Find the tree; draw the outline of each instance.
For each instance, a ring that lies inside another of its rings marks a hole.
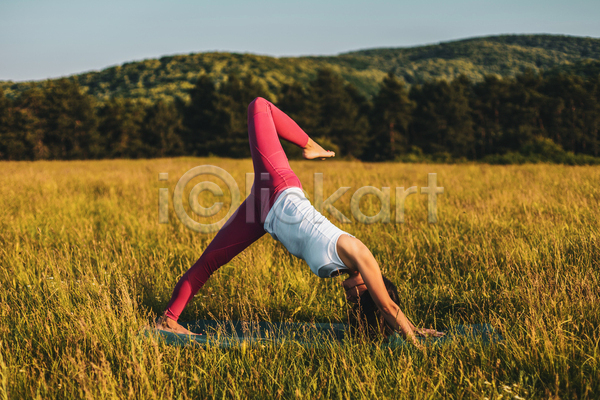
[[[471,105],[473,112],[473,118],[475,125],[475,148],[477,158],[481,158],[492,153],[501,152],[502,137],[504,131],[503,126],[506,116],[506,106],[510,88],[510,82],[499,78],[493,75],[487,75],[483,82],[476,84],[473,88],[473,98]]]
[[[47,159],[49,156],[49,151],[44,142],[44,126],[43,121],[38,118],[39,112],[44,102],[44,91],[40,88],[32,88],[22,93],[13,103],[12,110],[12,115],[9,119],[8,129],[3,140],[6,146],[6,158],[14,160],[32,160]]]
[[[249,74],[240,79],[238,76],[231,74],[218,90],[213,82],[205,74],[198,79],[195,86],[190,92],[190,102],[183,107],[184,142],[193,149],[195,154],[202,155],[207,155],[211,154],[228,157],[250,157],[247,134],[247,106],[255,97],[264,96],[266,89],[255,80],[253,76]]]
[[[249,103],[257,97],[265,97],[266,89],[260,84],[256,80],[250,73],[240,79],[236,75],[230,74],[226,82],[222,83],[219,91],[217,112],[223,117],[222,132],[211,143],[211,151],[218,155],[232,157],[250,157],[250,149],[248,143],[247,120],[247,107]]]
[[[50,158],[57,159],[78,159],[95,158],[100,154],[99,138],[97,130],[97,121],[94,101],[92,97],[82,92],[77,82],[65,78],[55,81],[48,81],[44,89],[45,98],[37,117],[44,122],[44,144],[49,148]]]
[[[503,136],[502,147],[512,151],[517,151],[523,145],[532,141],[534,137],[538,136],[543,137],[547,136],[543,122],[541,111],[544,103],[547,100],[540,94],[539,89],[542,82],[542,78],[531,70],[527,70],[524,74],[517,75],[511,83],[509,91],[509,95],[506,101],[506,113],[503,119],[503,128],[504,132]]]
[[[588,90],[583,79],[577,76],[566,76],[562,74],[558,74],[543,80],[540,89],[541,94],[547,97],[541,112],[544,121],[544,125],[550,138],[556,143],[561,145],[566,150],[576,152],[588,152],[594,148],[594,140],[589,128],[595,126],[594,115],[597,120],[598,104],[597,98]]]
[[[184,150],[183,142],[179,134],[182,128],[182,122],[180,113],[172,102],[168,102],[159,99],[156,103],[147,108],[142,126],[142,133],[143,141],[146,146],[146,156],[151,157],[161,157],[182,155]]]
[[[409,98],[404,82],[396,78],[391,70],[383,80],[378,93],[373,100],[373,108],[370,114],[371,137],[365,159],[374,160],[392,160],[404,151],[405,147],[408,143],[408,128],[412,118],[412,112],[414,104]]]
[[[421,148],[427,153],[433,154],[438,153],[448,153],[455,157],[475,157],[473,123],[469,101],[469,86],[467,78],[458,78],[450,83],[443,81],[427,83],[421,86],[413,87],[410,94],[411,99],[416,103],[411,126],[411,143]]]
[[[316,104],[310,97],[307,91],[299,82],[295,81],[291,84],[287,84],[283,86],[277,106],[279,108],[294,120],[301,128],[307,132],[316,132],[318,108]],[[281,144],[286,154],[289,159],[302,159],[302,149],[282,139]],[[312,137],[323,146],[329,145],[328,149],[332,151],[331,143],[328,143],[321,138],[314,136]]]
[[[6,140],[11,146],[10,150],[6,150],[10,159],[79,159],[94,158],[100,156],[101,150],[97,128],[97,120],[95,112],[95,102],[93,98],[83,92],[76,81],[64,78],[58,80],[45,82],[42,87],[36,87],[26,90],[16,99],[12,108],[10,133],[5,134],[11,137]]]
[[[99,136],[97,130],[97,120],[95,112],[95,103],[92,97],[82,92],[77,82],[64,78],[53,81],[47,81],[41,89],[31,89],[25,92],[17,99],[16,104],[19,114],[16,118],[16,129],[24,134],[31,150],[33,158],[68,159],[81,159],[98,157],[100,153]]]
[[[586,90],[590,95],[593,100],[593,103],[589,111],[585,113],[586,140],[589,145],[590,146],[585,148],[585,152],[594,156],[600,156],[600,75],[596,75],[595,77],[586,80],[585,86]]]
[[[9,99],[5,95],[3,90],[0,86],[0,159],[11,159],[11,153],[14,153],[14,149],[23,145],[22,141],[18,139],[11,134],[12,127],[11,112],[12,105]]]
[[[343,154],[352,157],[360,157],[368,140],[369,122],[366,114],[361,113],[361,106],[364,111],[366,101],[353,86],[345,84],[341,77],[329,69],[323,69],[318,72],[316,79],[310,83],[309,94],[315,103],[317,111],[315,131],[312,135],[329,138],[338,146]]]
[[[227,115],[219,109],[219,97],[215,85],[207,75],[202,75],[197,80],[193,89],[189,91],[190,99],[189,103],[181,106],[183,118],[182,138],[188,153],[195,155],[200,155],[205,156],[216,147],[215,143],[218,142],[224,133]]]
[[[140,103],[130,99],[116,98],[111,98],[99,111],[100,122],[99,127],[105,152],[105,157],[114,158],[138,158],[147,156],[147,151],[146,146],[142,138],[142,126],[145,116],[145,108]]]
[[[287,84],[282,87],[281,98],[277,106],[288,115],[303,129],[308,132],[315,132],[318,125],[318,104],[311,97],[308,91],[298,82],[296,80],[291,84]]]

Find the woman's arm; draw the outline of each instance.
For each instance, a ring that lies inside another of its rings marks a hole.
[[[393,329],[402,332],[406,339],[418,345],[413,326],[398,306],[388,295],[378,263],[365,245],[359,240],[348,235],[342,235],[338,240],[337,247],[338,253],[341,259],[348,268],[355,274],[359,273],[371,296],[384,318]]]

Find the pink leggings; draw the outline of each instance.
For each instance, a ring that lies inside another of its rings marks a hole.
[[[289,187],[302,187],[298,178],[292,170],[279,141],[279,137],[304,148],[309,140],[307,135],[293,120],[267,100],[257,97],[248,107],[248,133],[255,175],[254,182],[250,196],[246,199],[220,230],[195,264],[184,274],[175,287],[165,315],[176,321],[187,304],[215,271],[265,234],[263,221],[279,193]]]

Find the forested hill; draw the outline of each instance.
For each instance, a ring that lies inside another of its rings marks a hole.
[[[481,80],[484,75],[493,74],[504,76],[513,76],[529,68],[538,71],[570,66],[588,60],[600,60],[600,39],[550,35],[503,35],[470,39],[410,48],[392,48],[372,49],[347,53],[331,59],[330,62],[347,63],[355,68],[360,69],[361,63],[366,67],[386,71],[392,70],[397,76],[403,76],[407,83],[418,83],[439,78],[450,80],[461,74],[468,76],[473,80]]]
[[[276,101],[282,86],[297,81],[305,85],[316,77],[318,69],[328,68],[338,73],[347,81],[351,83],[364,95],[371,96],[377,92],[379,84],[390,69],[409,84],[441,79],[450,80],[462,74],[474,81],[481,81],[485,75],[494,74],[504,77],[513,76],[528,69],[557,71],[564,70],[581,75],[596,74],[600,71],[600,39],[551,35],[504,35],[468,39],[425,46],[406,48],[385,48],[356,51],[335,56],[311,57],[291,57],[281,58],[248,54],[226,53],[201,53],[171,56],[127,63],[99,71],[83,73],[72,77],[89,93],[103,101],[113,96],[129,98],[146,99],[153,102],[159,99],[188,98],[188,91],[200,75],[206,74],[213,82],[220,83],[230,74],[241,75],[252,75],[264,89],[265,96]],[[24,90],[43,82],[0,82],[0,86],[9,97],[14,97]]]

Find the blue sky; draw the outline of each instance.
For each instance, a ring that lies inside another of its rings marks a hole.
[[[175,54],[210,51],[230,51],[285,56],[337,54],[341,52],[367,48],[412,46],[469,37],[508,33],[548,33],[600,37],[600,0],[539,0],[475,1],[465,0],[423,1],[347,0],[261,1],[115,0],[0,0],[0,80],[19,80],[43,79],[99,69],[129,61]]]

